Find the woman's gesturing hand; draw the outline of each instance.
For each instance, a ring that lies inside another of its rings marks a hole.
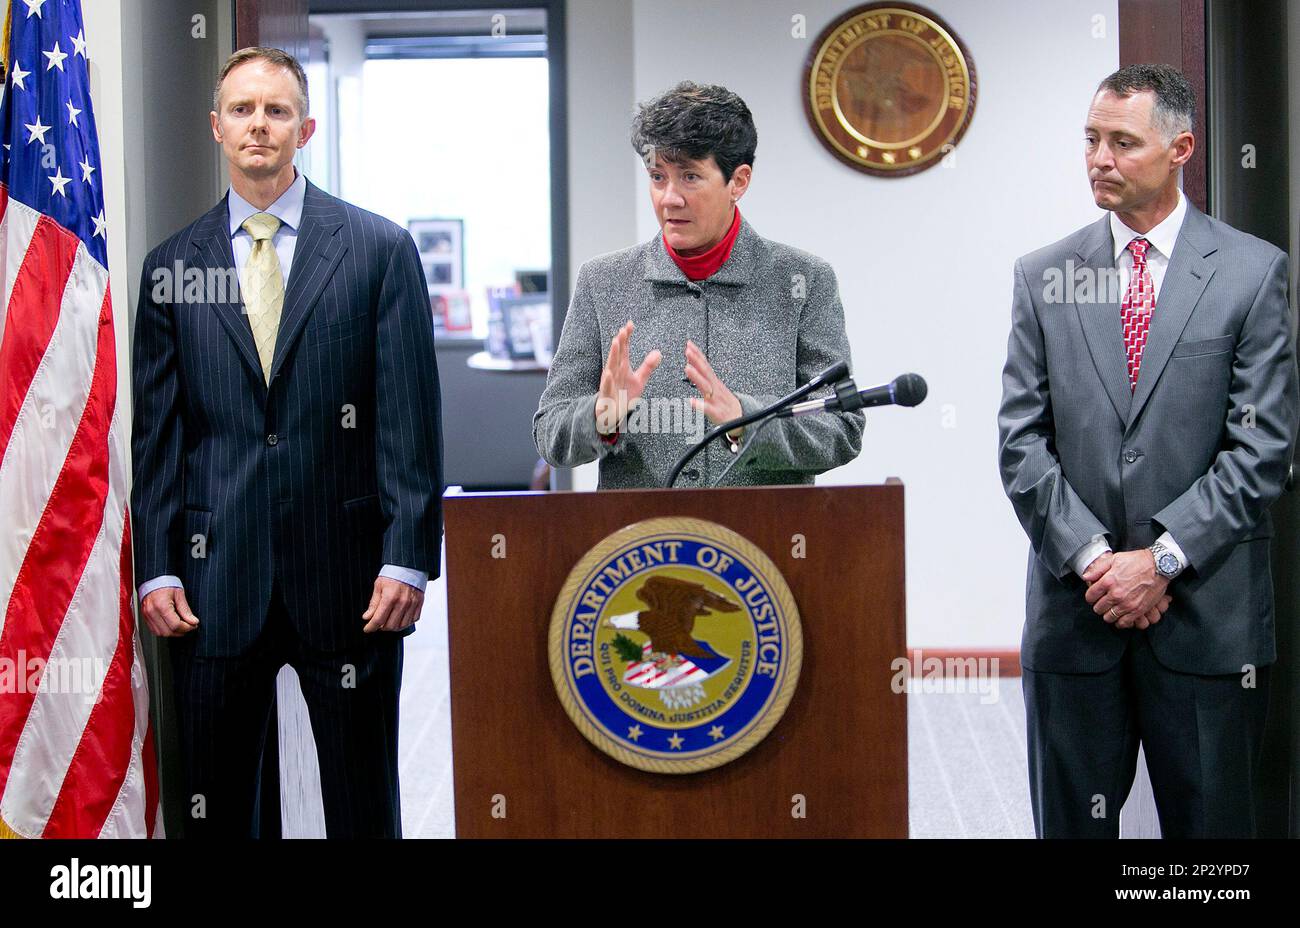
[[[647,381],[662,360],[662,353],[657,349],[651,351],[636,370],[632,370],[629,353],[629,341],[635,325],[629,320],[611,340],[608,356],[601,377],[595,408],[595,413],[598,432],[607,435],[617,431],[631,404],[642,396]]]
[[[702,351],[688,338],[685,354],[686,362],[685,376],[701,393],[701,397],[691,399],[692,408],[699,410],[715,425],[738,418],[743,414],[740,402],[718,377]]]

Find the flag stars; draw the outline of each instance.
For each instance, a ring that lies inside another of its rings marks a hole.
[[[26,90],[24,83],[24,79],[32,73],[23,70],[19,62],[15,60],[11,74],[12,80],[15,87],[19,89]]]
[[[94,227],[92,238],[97,236],[106,239],[106,220],[104,215],[104,211],[101,207],[99,214],[91,217]]]
[[[634,725],[629,727],[627,737],[630,741],[637,742],[643,733],[639,725]]]
[[[671,749],[676,750],[680,750],[685,739],[679,735],[674,733],[668,740]]]
[[[78,115],[83,112],[82,110],[74,107],[73,103],[69,100],[66,104],[69,115],[69,125],[80,128],[77,119]]]
[[[24,124],[26,129],[31,133],[28,144],[38,140],[45,145],[45,133],[49,131],[51,127],[41,123],[39,113],[35,124]]]
[[[47,176],[53,186],[52,196],[56,194],[62,196],[66,199],[67,195],[64,189],[71,180],[71,178],[65,177],[61,174],[61,167],[56,167],[56,175],[51,176]]]
[[[82,168],[83,175],[82,181],[88,184],[91,183],[91,175],[96,169],[89,164],[89,155],[78,165]]]
[[[34,15],[38,18],[43,18],[41,8],[47,0],[23,0],[28,9],[27,12],[27,18],[29,19]]]
[[[49,61],[47,67],[47,71],[51,70],[57,67],[60,71],[64,71],[63,62],[68,55],[60,50],[59,43],[56,41],[51,51],[42,51],[42,53]]]
[[[87,58],[86,50],[87,44],[84,38],[84,30],[80,30],[76,36],[70,37],[74,47],[74,55],[79,55],[85,59]]]
[[[715,725],[710,728],[708,735],[716,742],[724,737],[723,726],[719,725]]]

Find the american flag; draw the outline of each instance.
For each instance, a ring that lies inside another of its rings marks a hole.
[[[118,365],[110,294],[101,164],[90,96],[87,52],[79,0],[0,0],[5,9],[4,98],[0,108],[0,284],[0,661],[0,837],[139,837],[153,834],[159,800],[145,671],[132,605],[133,588],[128,498],[128,409],[118,402]]]

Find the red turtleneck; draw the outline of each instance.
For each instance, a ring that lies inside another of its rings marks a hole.
[[[665,235],[663,244],[668,254],[690,281],[701,281],[715,274],[729,258],[741,224],[741,217],[737,207],[732,225],[726,235],[715,245],[704,253],[694,256],[681,256],[669,245]]]

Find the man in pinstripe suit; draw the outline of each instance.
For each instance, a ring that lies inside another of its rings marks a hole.
[[[402,228],[323,193],[295,170],[292,157],[312,136],[305,77],[297,60],[277,49],[251,48],[232,55],[219,77],[210,121],[230,167],[231,190],[214,209],[157,247],[145,260],[134,341],[134,546],[142,614],[154,634],[171,639],[189,809],[187,835],[256,835],[258,774],[277,672],[287,662],[298,672],[318,750],[327,834],[331,836],[400,836],[396,720],[404,638],[420,615],[425,584],[439,570],[441,451],[439,390],[426,286],[414,243]],[[232,268],[238,271],[238,294],[220,293]]]

